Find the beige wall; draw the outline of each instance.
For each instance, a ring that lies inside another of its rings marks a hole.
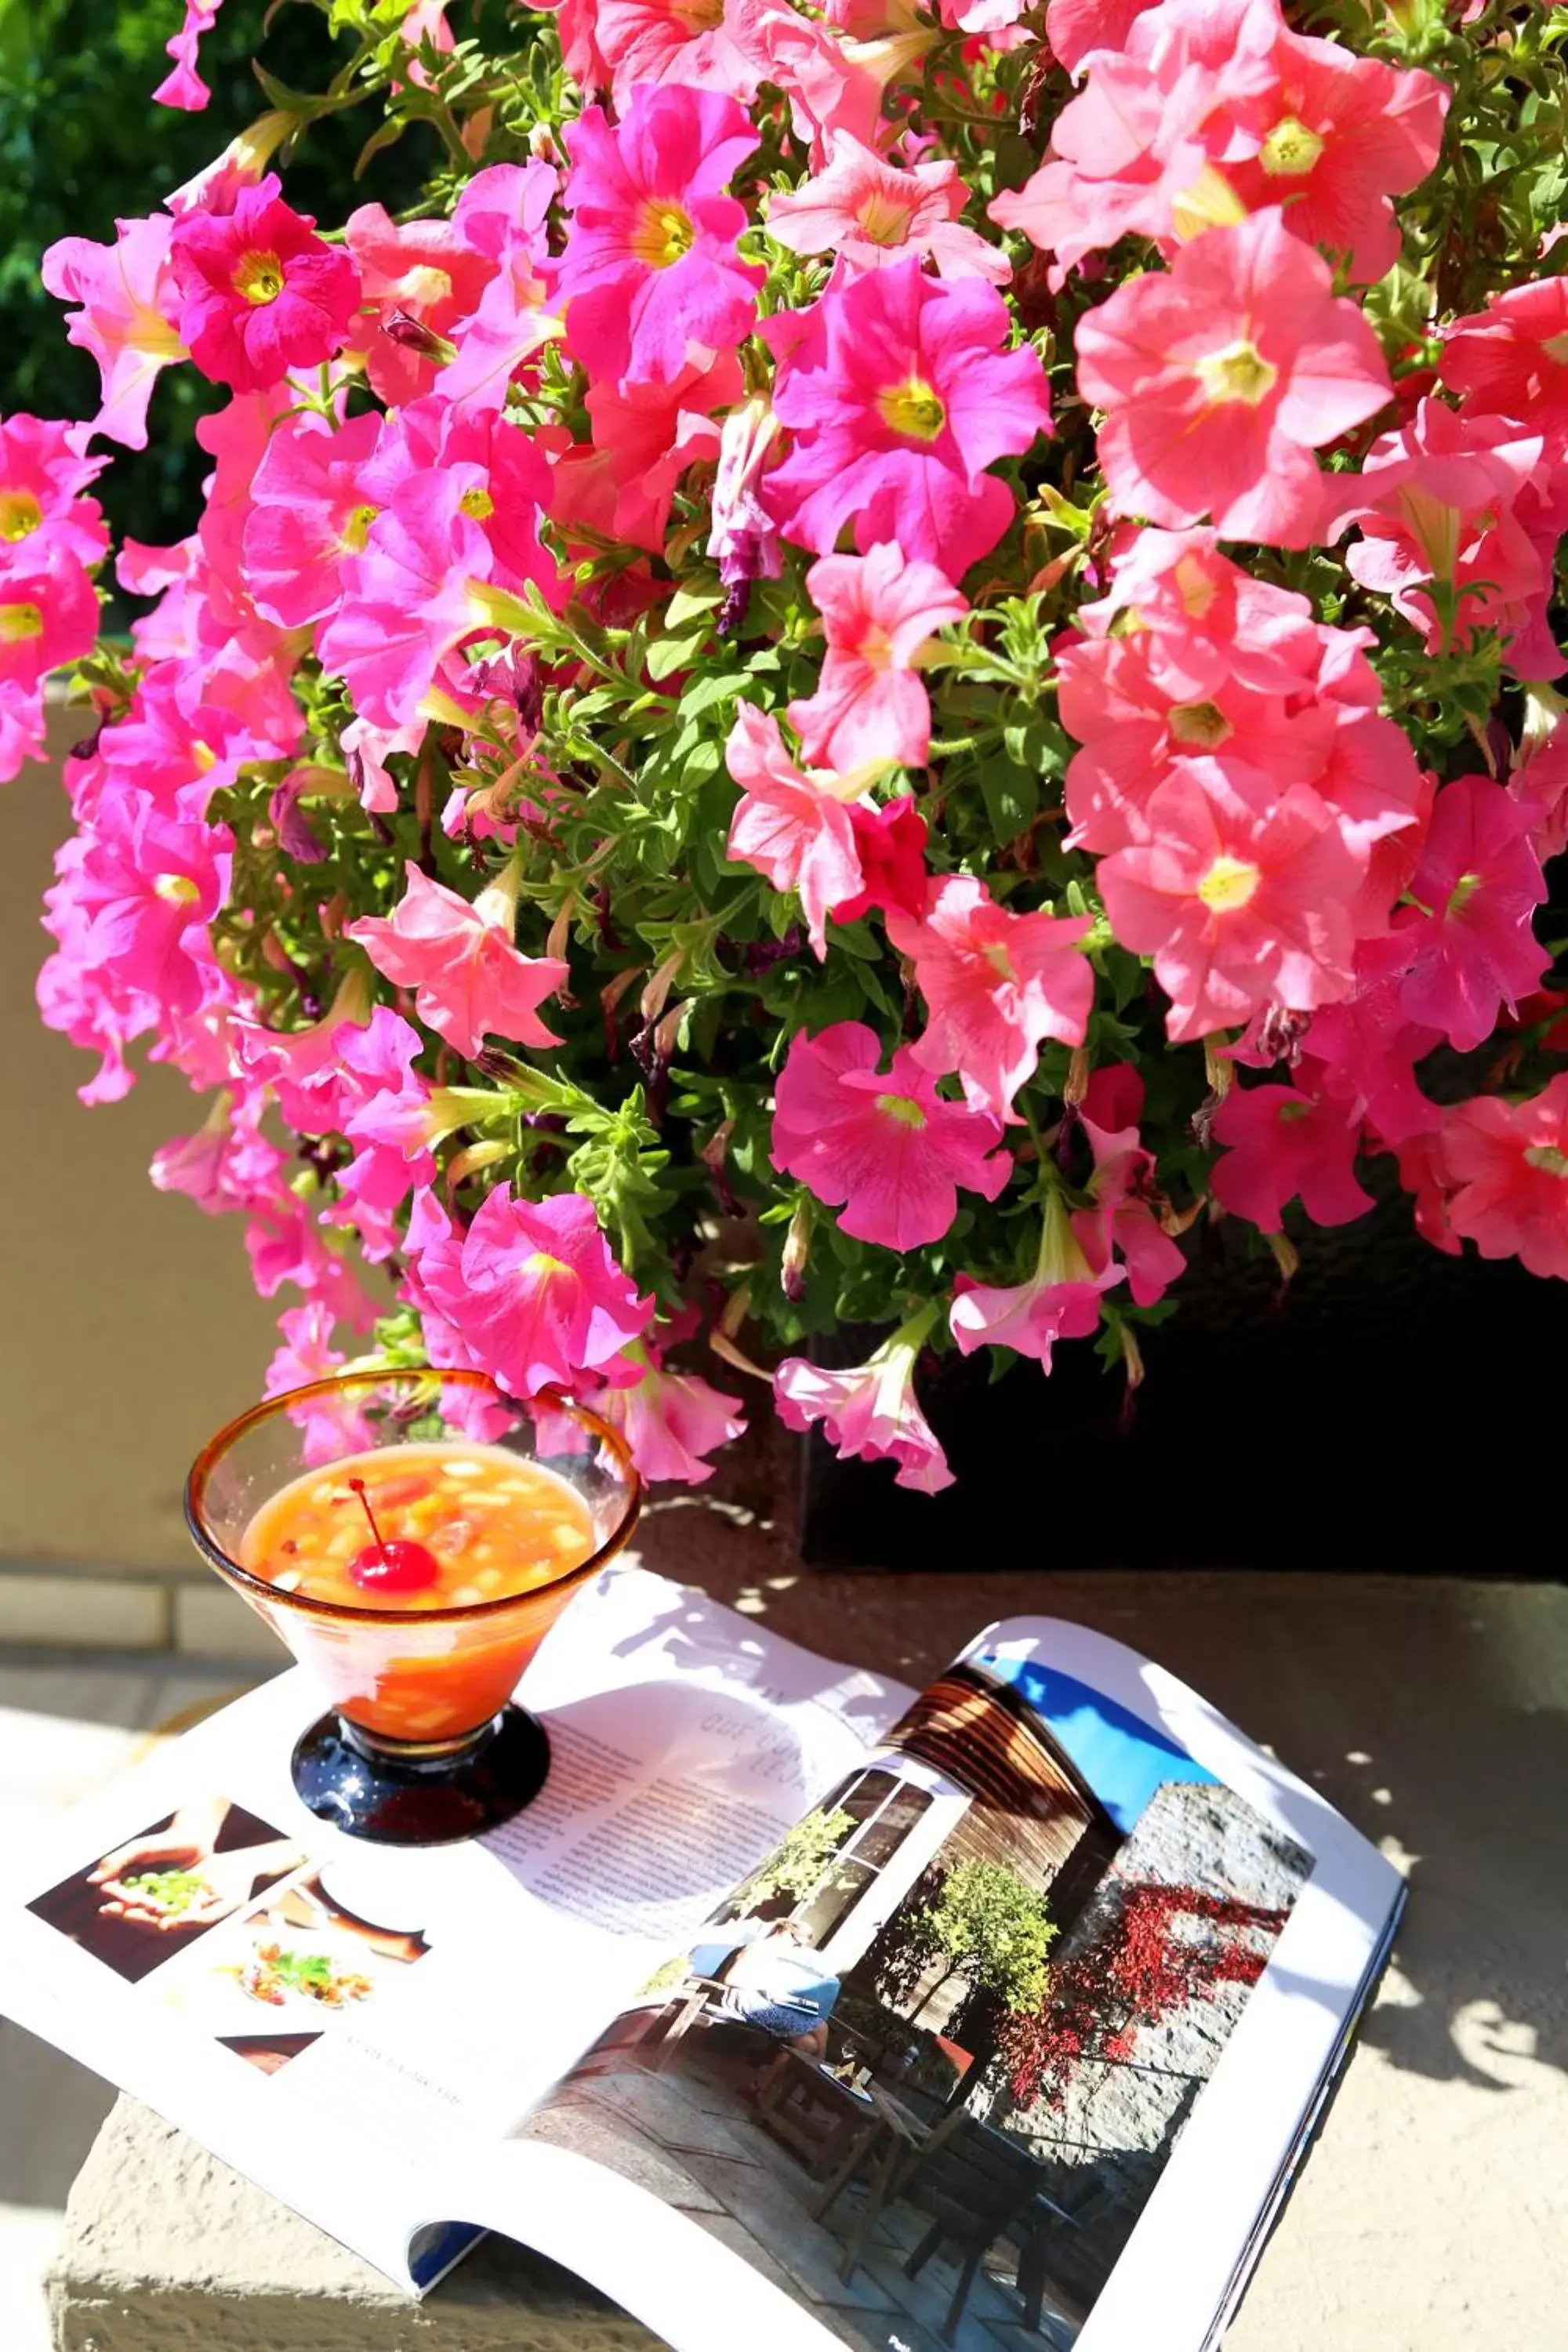
[[[55,772],[31,768],[0,792],[0,1560],[162,1570],[195,1567],[183,1531],[179,1500],[185,1467],[205,1436],[257,1394],[275,1338],[272,1308],[253,1296],[238,1220],[206,1218],[185,1198],[155,1192],[145,1173],[153,1150],[199,1123],[203,1110],[183,1081],[164,1069],[148,1073],[123,1103],[86,1109],[75,1097],[95,1063],[40,1024],[32,996],[36,973],[49,942],[38,927],[39,901],[69,814]],[[61,750],[79,729],[64,712],[55,712],[50,741]]]

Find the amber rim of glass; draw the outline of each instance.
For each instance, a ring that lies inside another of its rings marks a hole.
[[[220,1575],[280,1610],[346,1623],[395,1626],[474,1622],[516,1611],[521,1605],[589,1581],[626,1544],[640,1516],[644,1486],[624,1438],[608,1423],[560,1391],[546,1388],[529,1400],[512,1399],[484,1373],[431,1367],[361,1370],[305,1384],[254,1405],[220,1429],[197,1455],[184,1484],[184,1507],[187,1528],[200,1554]],[[283,1416],[301,1401],[419,1380],[468,1388],[492,1397],[500,1406],[522,1413],[538,1404],[567,1413],[610,1451],[626,1483],[625,1508],[615,1529],[586,1560],[548,1583],[483,1601],[414,1612],[354,1606],[282,1591],[234,1559],[208,1533],[202,1517],[208,1478],[218,1461],[255,1427]]]

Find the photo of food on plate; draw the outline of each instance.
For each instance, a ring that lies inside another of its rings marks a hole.
[[[333,2018],[374,2010],[407,1967],[430,1948],[423,1931],[381,1925],[350,1906],[350,1894],[361,1904],[369,1899],[356,1888],[342,1889],[324,1868],[308,1870],[226,1927],[160,1985],[161,1999],[168,2006],[264,2071],[275,2072],[310,2044]]]
[[[226,1797],[211,1795],[191,1800],[35,1899],[28,1909],[129,1981],[136,1982],[303,1865],[305,1855],[291,1839]]]

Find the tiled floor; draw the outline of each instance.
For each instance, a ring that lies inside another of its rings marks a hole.
[[[0,1649],[0,1853],[12,1852],[20,1835],[130,1761],[163,1729],[178,1729],[200,1711],[247,1686],[244,1674],[183,1670],[178,1660],[152,1657],[132,1668],[38,1664]],[[0,2020],[0,2345],[5,2352],[48,2352],[42,2277],[57,2244],[66,2194],[115,2095],[106,2084],[8,2021]]]

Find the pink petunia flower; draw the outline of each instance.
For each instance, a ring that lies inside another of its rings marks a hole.
[[[452,229],[464,244],[494,264],[494,271],[472,316],[452,328],[457,356],[440,369],[436,387],[446,399],[475,408],[502,408],[511,379],[548,343],[562,335],[561,324],[549,309],[546,278],[548,215],[558,185],[556,171],[541,161],[520,165],[497,164],[477,173],[465,187],[453,212]]]
[[[1121,49],[1135,20],[1154,0],[1048,0],[1045,30],[1051,53],[1067,70],[1074,73],[1091,51]]]
[[[310,367],[331,359],[345,344],[360,296],[359,273],[351,256],[314,235],[314,219],[297,214],[281,200],[279,181],[271,173],[256,185],[238,189],[229,214],[192,207],[174,222],[169,258],[182,299],[178,329],[201,372],[243,394],[280,383],[290,367]]]
[[[165,45],[165,53],[174,61],[173,69],[152,93],[154,101],[179,110],[200,111],[206,108],[212,92],[200,77],[197,56],[199,41],[215,27],[222,0],[185,0],[184,22]]]
[[[934,1301],[913,1314],[865,1363],[843,1370],[816,1366],[801,1358],[785,1359],[773,1374],[775,1408],[784,1426],[802,1433],[819,1422],[841,1457],[889,1459],[897,1463],[896,1485],[931,1494],[953,1483],[943,1452],[918,1404],[913,1387],[914,1364],[940,1310]]]
[[[22,412],[0,422],[0,568],[6,571],[62,554],[91,567],[108,552],[109,538],[98,501],[82,494],[109,461],[85,453],[86,429],[79,425],[40,419]]]
[[[0,685],[33,690],[50,671],[84,656],[93,646],[99,622],[98,597],[79,559],[64,549],[52,556],[42,547],[35,560],[26,556],[11,566],[0,564]]]
[[[918,1065],[935,1075],[957,1072],[969,1105],[1005,1119],[1018,1088],[1036,1067],[1040,1044],[1048,1037],[1074,1046],[1083,1042],[1094,992],[1094,973],[1078,944],[1090,928],[1089,919],[1014,913],[995,903],[980,879],[958,874],[933,884],[926,911],[919,920],[890,910],[886,921],[889,939],[914,964],[914,977],[928,1007],[929,1025],[910,1048]]]
[[[601,108],[591,108],[563,133],[573,165],[564,194],[573,222],[564,254],[552,271],[556,303],[563,309],[571,349],[595,380],[669,382],[688,366],[735,350],[752,328],[762,268],[740,262],[734,247],[747,220],[745,207],[721,192],[756,144],[756,134],[736,101],[720,92],[666,86],[637,89],[620,124],[612,127]]]
[[[1123,1270],[1106,1255],[1097,1272],[1082,1246],[1061,1194],[1054,1190],[1045,1202],[1036,1270],[1025,1283],[1009,1286],[985,1286],[963,1272],[955,1278],[950,1318],[951,1333],[961,1353],[968,1355],[983,1346],[1002,1346],[1038,1360],[1047,1374],[1051,1370],[1053,1348],[1058,1340],[1092,1336],[1100,1322],[1102,1293],[1123,1279]]]
[[[1222,1206],[1269,1234],[1282,1231],[1284,1204],[1299,1195],[1307,1216],[1319,1226],[1336,1226],[1361,1217],[1375,1205],[1354,1174],[1363,1123],[1341,1100],[1313,1095],[1290,1085],[1233,1086],[1215,1115],[1213,1130],[1215,1140],[1226,1147],[1212,1171],[1212,1190]]]
[[[1271,1002],[1306,1012],[1350,992],[1354,934],[1347,905],[1364,871],[1347,849],[1324,803],[1308,788],[1277,789],[1268,778],[1222,756],[1178,762],[1148,803],[1149,842],[1102,859],[1097,879],[1117,940],[1137,954],[1152,956],[1155,975],[1173,1001],[1166,1025],[1173,1043],[1185,1042],[1240,1020]]]
[[[331,1346],[335,1322],[331,1307],[321,1298],[282,1312],[278,1320],[282,1341],[268,1366],[263,1394],[269,1399],[329,1378],[348,1361],[344,1352]],[[353,1394],[312,1400],[290,1408],[289,1416],[301,1432],[301,1456],[308,1465],[341,1460],[347,1453],[374,1444],[374,1427],[352,1400]]]
[[[104,435],[134,450],[147,446],[146,415],[153,384],[160,370],[189,357],[178,324],[182,306],[170,259],[174,221],[161,213],[146,219],[118,220],[112,247],[78,237],[59,240],[45,251],[39,268],[43,285],[56,299],[81,305],[66,321],[67,340],[89,352],[100,367],[102,403],[88,432]]]
[[[416,722],[442,662],[467,638],[495,625],[488,589],[511,596],[531,580],[548,596],[558,594],[555,566],[539,541],[538,520],[551,491],[546,461],[526,434],[494,410],[459,408],[437,394],[384,420],[374,459],[357,478],[361,497],[376,510],[364,527],[363,550],[345,553],[340,562],[341,602],[319,635],[317,649],[324,666],[345,677],[362,722],[390,736]]]
[[[203,999],[205,971],[213,960],[207,925],[227,895],[234,837],[225,826],[162,812],[144,793],[109,798],[80,843],[79,906],[87,919],[80,951],[100,978],[148,1001],[154,1016],[195,1010]]]
[[[969,609],[966,600],[933,564],[907,561],[896,543],[874,545],[864,557],[831,556],[821,558],[806,573],[806,590],[823,617],[827,648],[816,690],[809,699],[790,703],[786,715],[800,739],[804,759],[844,772],[890,765],[923,766],[929,751],[930,704],[917,670],[924,646],[936,630],[962,620]]]
[[[900,1253],[940,1239],[952,1224],[961,1187],[994,1201],[1012,1173],[1011,1155],[996,1150],[1003,1133],[999,1119],[942,1098],[907,1045],[896,1049],[889,1072],[880,1072],[881,1043],[867,1024],[852,1021],[833,1024],[812,1038],[797,1032],[777,1078],[771,1144],[773,1165],[807,1186],[818,1200],[841,1209],[837,1223],[844,1233]]]
[[[1501,1006],[1511,1008],[1538,987],[1552,958],[1534,938],[1531,917],[1547,894],[1539,861],[1530,840],[1531,812],[1489,778],[1474,774],[1457,777],[1437,793],[1421,860],[1408,887],[1414,905],[1397,913],[1392,936],[1365,951],[1375,971],[1403,972],[1398,1002],[1406,1019],[1440,1032],[1461,1052],[1478,1047],[1492,1033]]]
[[[1118,510],[1173,527],[1196,522],[1208,512],[1220,534],[1298,548],[1320,537],[1327,510],[1323,481],[1311,452],[1372,415],[1391,395],[1390,377],[1376,336],[1354,303],[1333,296],[1329,266],[1290,236],[1279,212],[1269,210],[1235,226],[1211,230],[1181,249],[1168,276],[1151,272],[1126,283],[1079,323],[1078,388],[1084,400],[1109,412],[1098,439],[1100,465]]]
[[[591,39],[601,55],[617,110],[624,112],[640,84],[672,84],[722,92],[749,107],[757,93],[760,68],[748,37],[751,0],[591,0]],[[581,6],[583,0],[566,0],[563,19]]]
[[[743,793],[732,819],[728,843],[729,857],[753,865],[777,890],[798,891],[812,943],[819,959],[826,957],[826,921],[840,903],[860,898],[864,884],[849,802],[862,796],[864,778],[843,778],[826,771],[805,772],[788,756],[776,717],[742,702],[726,744],[726,764]]]
[[[679,1480],[693,1486],[710,1479],[715,1465],[703,1457],[742,1434],[747,1425],[739,1399],[718,1390],[699,1375],[669,1370],[652,1360],[645,1342],[634,1342],[626,1351],[627,1369],[637,1368],[637,1376],[628,1381],[616,1378],[593,1398],[595,1411],[624,1434],[639,1474],[647,1480]]]
[[[364,497],[361,478],[376,447],[382,422],[374,413],[356,416],[335,429],[317,415],[304,413],[280,420],[270,434],[252,479],[252,508],[244,523],[242,564],[246,580],[258,609],[284,627],[294,628],[323,617],[334,608],[342,593],[341,567],[345,557],[362,553],[377,508]]]
[[[262,1088],[226,1087],[217,1093],[205,1120],[195,1133],[175,1139],[154,1152],[148,1171],[154,1189],[184,1194],[209,1216],[253,1209],[276,1195],[284,1166],[283,1154],[259,1131],[267,1099]]]
[[[568,965],[559,957],[526,958],[510,943],[516,902],[516,877],[493,886],[471,904],[409,863],[406,867],[406,892],[390,919],[368,917],[346,927],[344,935],[362,946],[378,970],[397,986],[415,988],[418,1015],[468,1060],[477,1057],[488,1033],[529,1046],[560,1043],[539,1017],[538,1007],[568,976]]]
[[[1451,1108],[1444,1115],[1431,1151],[1432,1172],[1443,1196],[1443,1216],[1449,1234],[1474,1241],[1483,1258],[1519,1257],[1527,1270],[1540,1277],[1568,1279],[1568,1074],[1563,1074],[1531,1098],[1513,1104],[1496,1097],[1480,1097]]]
[[[762,328],[779,362],[773,409],[794,436],[792,454],[765,480],[763,498],[787,537],[826,557],[850,520],[862,552],[881,541],[896,541],[909,560],[929,562],[954,580],[998,543],[1013,516],[1014,496],[987,468],[1002,457],[1025,453],[1049,424],[1044,373],[1034,352],[1005,350],[1008,316],[996,289],[975,278],[943,283],[926,277],[914,255],[846,283],[833,282],[811,313],[777,315]]]
[[[930,257],[942,278],[982,278],[1000,286],[1009,279],[1012,270],[1004,252],[960,221],[968,193],[955,163],[946,160],[900,169],[844,131],[829,139],[827,165],[793,191],[773,191],[769,199],[765,227],[772,240],[800,255],[834,254],[847,275],[887,268],[906,252]]]
[[[644,1332],[655,1310],[652,1297],[640,1298],[609,1251],[591,1200],[575,1192],[561,1192],[535,1204],[500,1187],[489,1193],[461,1237],[430,1194],[420,1194],[409,1229],[409,1256],[419,1297],[447,1320],[471,1360],[515,1395],[528,1396],[547,1386],[570,1387],[584,1370],[602,1369]]]

